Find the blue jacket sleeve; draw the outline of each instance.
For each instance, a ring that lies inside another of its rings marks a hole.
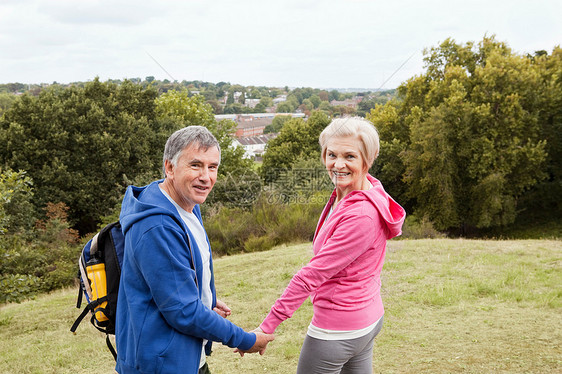
[[[149,287],[153,299],[163,317],[170,326],[184,334],[212,341],[218,341],[230,347],[245,350],[249,349],[255,344],[256,338],[255,334],[246,332],[242,329],[208,308],[201,301],[196,283],[196,273],[191,267],[191,254],[187,248],[186,237],[185,233],[178,228],[170,225],[156,225],[143,234],[135,245],[135,260]]]

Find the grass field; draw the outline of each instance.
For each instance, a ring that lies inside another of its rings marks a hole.
[[[383,298],[386,310],[384,327],[374,346],[374,373],[562,373],[562,240],[489,241],[434,239],[430,240],[399,240],[390,242],[383,274]],[[76,336],[68,331],[79,311],[74,308],[76,289],[59,291],[21,304],[11,304],[0,307],[0,373],[113,373],[113,360],[105,345],[104,337],[86,322],[80,326]],[[293,275],[311,256],[311,244],[278,247],[271,251],[220,258],[215,261],[218,294],[234,310],[230,319],[248,330],[256,327]],[[311,304],[307,301],[294,317],[282,324],[264,356],[250,355],[241,358],[226,347],[216,344],[209,362],[213,374],[242,373],[294,373],[302,341],[311,317]]]

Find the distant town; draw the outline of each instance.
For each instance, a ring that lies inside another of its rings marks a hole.
[[[276,87],[254,86],[246,86],[224,82],[214,83],[198,81],[172,82],[168,80],[158,80],[151,76],[144,78],[132,78],[128,80],[136,84],[154,88],[161,94],[173,90],[181,91],[187,90],[190,96],[201,95],[212,108],[216,120],[233,120],[236,125],[234,145],[242,147],[245,151],[245,157],[259,161],[264,153],[266,144],[277,135],[285,121],[291,118],[301,118],[306,120],[313,110],[322,110],[331,116],[352,115],[363,116],[378,104],[383,104],[395,96],[396,90],[384,90],[357,88],[332,89]],[[55,86],[83,86],[88,82],[75,82],[66,84],[54,83],[29,84],[17,83],[0,84],[0,114],[8,109],[17,96],[28,94],[35,96],[48,87]],[[122,80],[109,80],[109,82],[120,84]]]

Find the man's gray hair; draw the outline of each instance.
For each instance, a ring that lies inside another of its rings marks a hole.
[[[168,139],[166,143],[163,158],[163,171],[165,177],[165,160],[171,161],[172,165],[177,166],[177,162],[183,150],[187,147],[193,145],[206,151],[207,150],[212,147],[217,147],[220,153],[220,147],[218,142],[214,135],[206,128],[202,126],[188,126],[173,133]]]

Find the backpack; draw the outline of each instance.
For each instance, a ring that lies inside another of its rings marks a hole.
[[[106,226],[85,245],[79,258],[79,268],[78,277],[80,281],[80,285],[76,307],[81,309],[82,296],[86,296],[87,305],[71,327],[70,331],[76,334],[76,329],[89,311],[91,315],[90,322],[100,331],[106,334],[106,343],[115,360],[117,356],[109,338],[109,334],[115,335],[115,324],[117,301],[124,248],[124,237],[119,222],[114,222]]]

